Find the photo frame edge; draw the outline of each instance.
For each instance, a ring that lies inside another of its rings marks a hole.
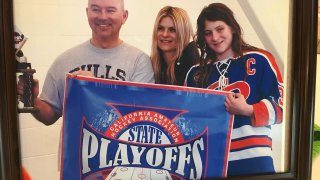
[[[313,131],[313,121],[315,94],[316,65],[317,44],[318,0],[307,1],[292,0],[292,20],[291,41],[293,44],[289,45],[292,70],[290,74],[291,79],[289,80],[291,97],[289,100],[292,105],[288,108],[289,118],[292,118],[291,127],[291,141],[289,142],[291,151],[289,162],[289,168],[288,172],[271,175],[232,177],[234,179],[311,179],[311,163]],[[13,46],[14,48],[13,39],[13,9],[12,0],[0,0],[0,12],[1,16],[0,21],[2,26],[1,31],[0,67],[1,71],[0,84],[0,95],[1,99],[0,112],[0,179],[21,179],[21,164],[19,142],[19,125],[17,117],[17,105],[15,64]]]
[[[17,179],[21,179],[21,163],[19,143],[19,130],[17,116],[16,79],[15,68],[14,45],[12,37],[13,37],[13,13],[12,0],[4,1],[6,0],[0,0],[0,17],[1,31],[0,37],[1,44],[0,55],[1,59],[0,64],[1,74],[0,87],[0,103],[1,101],[0,110],[0,179],[10,179],[14,180]]]

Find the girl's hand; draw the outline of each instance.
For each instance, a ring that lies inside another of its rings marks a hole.
[[[247,104],[246,100],[242,94],[240,93],[231,93],[227,95],[225,103],[226,109],[229,113],[237,115],[242,115],[252,117],[253,115],[253,106],[248,104]]]

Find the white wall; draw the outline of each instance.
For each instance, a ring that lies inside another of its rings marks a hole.
[[[197,17],[203,7],[208,4],[214,2],[223,2],[229,6],[234,12],[244,31],[244,38],[251,44],[269,50],[277,57],[278,63],[283,65],[287,61],[288,29],[288,22],[289,0],[272,0],[258,1],[250,0],[244,1],[226,0],[222,1],[204,0],[126,0],[126,7],[129,11],[129,17],[121,32],[121,38],[125,41],[143,50],[148,54],[150,53],[151,39],[151,35],[154,21],[157,13],[160,8],[166,5],[178,6],[184,8],[189,14],[194,25]],[[14,0],[15,16],[15,23],[28,38],[28,41],[22,49],[28,60],[37,71],[34,75],[40,82],[40,86],[42,86],[47,70],[50,65],[57,56],[65,50],[73,46],[90,38],[91,32],[87,23],[85,8],[88,0]],[[34,180],[41,179],[54,180],[59,179],[58,164],[58,152],[61,124],[61,119],[53,125],[49,126],[43,125],[37,121],[29,114],[20,114],[20,129],[22,162],[24,167],[27,169]],[[276,127],[275,135],[279,140],[274,142],[275,146],[275,151],[278,152],[276,157],[277,169],[281,171],[283,159],[281,157],[283,136],[281,132],[282,125]],[[252,11],[253,15],[248,14],[248,11],[243,11],[243,8]],[[258,27],[257,22],[261,23]],[[261,30],[265,31],[264,35]]]

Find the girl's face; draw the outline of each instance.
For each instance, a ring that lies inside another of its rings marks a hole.
[[[217,61],[222,60],[234,55],[234,53],[231,46],[233,36],[233,32],[232,28],[223,21],[211,21],[205,20],[204,36],[207,47],[211,49],[216,53],[217,57]]]
[[[164,52],[162,53],[167,53],[171,52],[175,53],[177,49],[177,39],[176,28],[172,19],[173,18],[166,16],[168,17],[163,17],[160,21],[157,31],[157,40],[158,48]]]

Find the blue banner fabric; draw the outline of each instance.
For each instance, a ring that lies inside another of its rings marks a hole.
[[[61,163],[61,179],[67,180],[74,179],[87,180],[132,179],[201,179],[215,177],[225,177],[226,175],[231,133],[233,121],[233,116],[226,111],[224,104],[227,92],[185,87],[181,87],[165,85],[147,84],[117,81],[79,76],[73,77],[67,75],[66,82],[63,121],[63,138]]]

